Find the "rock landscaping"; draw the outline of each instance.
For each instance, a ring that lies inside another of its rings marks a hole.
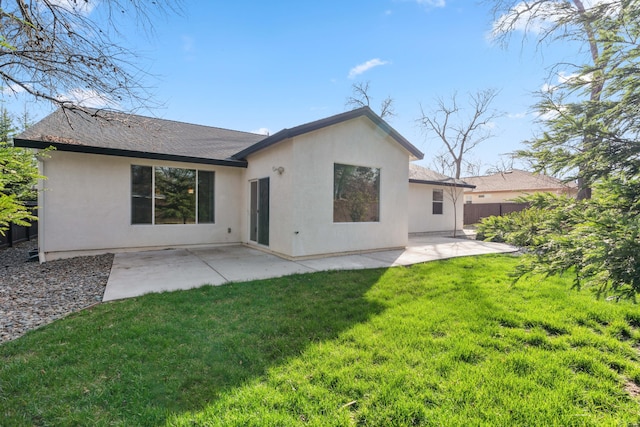
[[[113,254],[56,260],[41,264],[37,262],[26,262],[29,257],[29,251],[36,248],[36,242],[25,242],[10,248],[0,250],[0,343],[20,337],[28,331],[100,302],[103,296],[112,265]]]

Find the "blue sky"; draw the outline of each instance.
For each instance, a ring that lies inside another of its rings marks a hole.
[[[559,58],[559,52],[547,50],[537,52],[534,45],[523,45],[518,34],[506,50],[490,42],[487,36],[493,22],[487,5],[471,0],[374,0],[272,1],[185,1],[182,12],[154,18],[154,34],[147,34],[130,22],[121,25],[122,44],[138,53],[137,65],[151,74],[146,80],[161,105],[149,113],[157,117],[252,132],[274,132],[345,111],[353,83],[369,81],[373,110],[387,96],[393,97],[396,115],[389,123],[426,154],[420,164],[430,166],[433,155],[441,147],[439,142],[426,136],[417,125],[421,104],[426,111],[431,108],[435,97],[448,97],[456,91],[463,101],[469,92],[490,88],[500,90],[493,107],[505,114],[491,125],[496,137],[478,146],[473,155],[485,168],[498,162],[500,155],[521,147],[520,142],[534,133],[533,115],[530,108],[535,101],[533,94],[545,83],[549,67]],[[36,119],[52,110],[48,105],[27,103]],[[17,101],[8,102],[8,108],[20,111]]]

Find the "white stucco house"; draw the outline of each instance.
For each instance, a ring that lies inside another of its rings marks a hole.
[[[366,106],[365,107],[281,131],[268,136],[127,114],[94,110],[66,112],[57,110],[14,139],[14,145],[39,150],[52,146],[56,148],[40,161],[41,174],[47,177],[39,194],[39,249],[41,261],[86,254],[187,246],[243,243],[288,258],[297,258],[405,247],[409,233],[453,230],[452,206],[442,191],[452,184],[447,177],[416,175],[410,180],[410,162],[424,157],[420,151]]]

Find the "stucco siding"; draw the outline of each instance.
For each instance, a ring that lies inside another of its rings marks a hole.
[[[426,184],[410,183],[408,187],[409,195],[408,211],[409,225],[409,233],[425,233],[434,232],[453,231],[454,227],[454,207],[456,215],[456,229],[460,231],[463,227],[463,205],[464,201],[462,188],[455,189],[456,193],[451,192],[455,190],[451,187],[438,186]],[[439,189],[443,190],[443,214],[433,214],[433,189]],[[454,206],[454,199],[457,192],[457,201]]]
[[[40,192],[39,201],[42,220],[39,246],[46,259],[74,255],[67,252],[88,250],[93,251],[134,248],[226,243],[232,243],[241,241],[241,222],[238,214],[240,207],[240,179],[244,171],[240,168],[222,167],[97,155],[63,152],[52,152],[49,159],[43,160],[42,171],[47,178],[44,182],[44,191]],[[157,225],[131,225],[131,167],[133,165],[164,166],[215,171],[215,224]]]
[[[294,173],[293,200],[293,220],[286,235],[292,240],[292,256],[298,257],[399,247],[407,245],[408,229],[406,212],[409,153],[365,118],[360,118],[296,137],[293,142]],[[333,223],[333,209],[334,163],[368,167],[380,169],[380,209],[379,222]]]
[[[292,214],[292,190],[294,183],[292,151],[292,143],[289,139],[280,143],[266,150],[258,152],[250,156],[249,163],[242,180],[243,194],[242,198],[243,206],[242,213],[243,226],[242,242],[251,243],[249,239],[250,192],[250,181],[268,177],[270,181],[269,245],[268,249],[272,251],[287,255],[291,254]],[[277,170],[282,167],[282,174]]]

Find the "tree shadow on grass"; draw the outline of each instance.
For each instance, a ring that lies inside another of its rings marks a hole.
[[[365,294],[375,285],[386,269],[340,272],[327,272],[289,276],[284,278],[212,287],[208,286],[188,291],[148,295],[138,298],[101,305],[35,331],[20,339],[0,347],[0,356],[4,362],[0,370],[0,399],[9,406],[1,415],[10,423],[43,424],[98,424],[155,425],[165,422],[170,414],[199,410],[233,388],[265,375],[269,368],[281,365],[298,356],[311,344],[336,338],[341,333],[383,311],[384,305],[366,298]]]

